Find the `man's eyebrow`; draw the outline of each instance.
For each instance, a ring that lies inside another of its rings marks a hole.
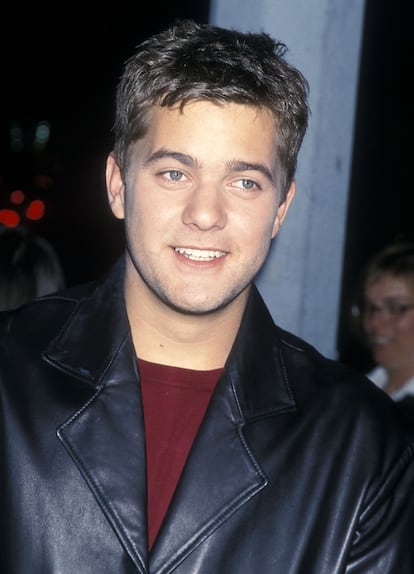
[[[174,151],[167,148],[160,148],[160,149],[151,154],[145,161],[145,165],[149,165],[161,159],[170,158],[175,160],[187,166],[195,166],[197,163],[195,159],[190,155]],[[261,163],[255,163],[238,160],[232,160],[226,163],[228,173],[229,172],[257,171],[263,174],[270,182],[274,182],[273,175],[267,166]]]
[[[269,181],[273,182],[274,180],[273,176],[271,172],[265,164],[259,163],[252,163],[239,160],[234,160],[227,163],[229,172],[250,171],[257,171],[263,174]]]
[[[188,166],[192,166],[196,163],[194,159],[189,155],[178,152],[173,151],[166,148],[161,148],[153,153],[146,159],[145,164],[148,165],[162,159],[166,158],[170,158],[178,161],[183,164]]]

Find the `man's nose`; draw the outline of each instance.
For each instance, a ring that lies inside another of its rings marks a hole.
[[[192,225],[202,230],[208,230],[214,228],[222,228],[226,225],[227,217],[225,195],[223,189],[218,185],[210,183],[208,184],[199,185],[191,190],[186,202],[183,213],[183,222],[187,225]]]

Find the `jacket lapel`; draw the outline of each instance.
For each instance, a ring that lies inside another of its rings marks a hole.
[[[151,553],[150,563],[152,572],[170,572],[174,563],[178,563],[188,555],[253,496],[265,486],[266,478],[254,462],[242,437],[240,421],[240,417],[235,409],[235,402],[230,393],[228,382],[222,378],[216,390],[192,448],[169,509]]]
[[[50,364],[68,375],[84,382],[90,390],[86,402],[83,394],[76,409],[58,430],[58,435],[92,492],[114,531],[135,564],[138,572],[147,573],[148,554],[146,504],[146,488],[145,437],[136,359],[129,331],[129,327],[123,297],[122,271],[118,263],[105,281],[87,295],[83,294],[66,325],[44,353],[44,359]]]
[[[140,572],[147,572],[146,566],[148,558],[146,499],[146,477],[145,446],[143,420],[137,374],[131,368],[131,376],[120,379],[115,375],[121,369],[117,364],[130,360],[131,352],[123,346],[104,378],[103,383],[89,402],[70,418],[58,431],[58,435],[92,491],[99,505]]]

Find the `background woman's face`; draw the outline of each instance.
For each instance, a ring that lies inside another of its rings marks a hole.
[[[395,276],[391,274],[385,274],[365,286],[365,303],[363,315],[363,327],[368,339],[374,360],[388,370],[404,369],[409,370],[411,365],[411,374],[414,374],[414,284],[406,277]]]

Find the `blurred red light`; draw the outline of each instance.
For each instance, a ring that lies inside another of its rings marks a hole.
[[[0,223],[1,223],[9,227],[16,227],[20,222],[20,218],[19,214],[15,211],[11,209],[0,209]]]
[[[28,219],[33,220],[39,220],[43,218],[45,211],[45,204],[42,200],[38,199],[31,202],[26,211],[26,215]]]
[[[23,191],[21,190],[15,190],[11,192],[10,196],[10,200],[14,205],[18,205],[22,204],[25,199],[25,195]]]

